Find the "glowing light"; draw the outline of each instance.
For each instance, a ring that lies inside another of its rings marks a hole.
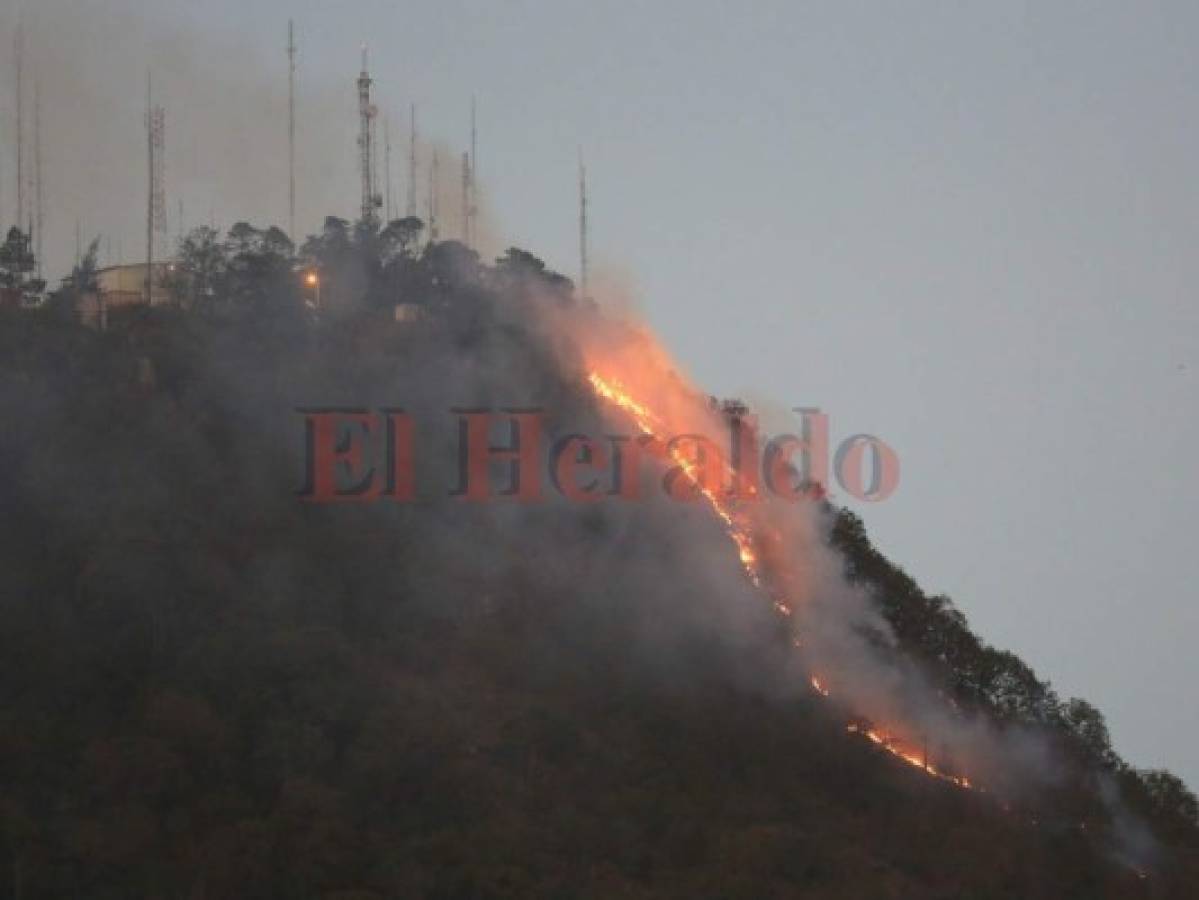
[[[903,747],[895,737],[872,727],[864,727],[852,723],[847,726],[848,732],[863,736],[893,756],[916,768],[920,769],[930,776],[965,789],[972,790],[976,788],[966,776],[955,776],[939,770],[927,760],[925,755]]]
[[[699,463],[690,459],[674,443],[667,443],[667,448],[672,459],[724,526],[737,551],[742,566],[754,587],[762,587],[762,563],[755,549],[754,531],[748,518],[734,508],[709,485],[705,483]],[[895,736],[880,730],[851,723],[847,727],[847,732],[861,735],[893,756],[935,778],[963,789],[980,790],[966,776],[956,776],[940,770],[927,760],[927,754],[904,747]],[[588,378],[596,394],[630,415],[643,432],[658,441],[667,424],[646,405],[632,396],[617,380],[591,372]],[[771,604],[780,615],[790,617],[794,613],[789,599],[772,590]],[[810,677],[812,687],[821,697],[830,698],[830,691],[821,677],[816,673]],[[777,535],[768,532],[765,537],[774,543],[778,543]],[[801,644],[796,635],[792,642],[797,648]],[[732,474],[732,470],[725,464],[725,474]]]
[[[736,547],[741,564],[753,584],[760,587],[761,581],[758,561],[748,523],[738,516],[703,478],[700,464],[686,455],[677,444],[669,443],[668,451],[687,479],[697,490],[724,525],[726,531]],[[596,392],[631,415],[643,432],[656,439],[662,429],[661,420],[645,406],[632,398],[615,380],[610,381],[593,372],[589,376],[589,380]],[[776,600],[774,608],[786,615],[792,614],[789,606]]]

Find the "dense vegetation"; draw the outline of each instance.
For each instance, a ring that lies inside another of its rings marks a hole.
[[[1077,771],[1094,783],[1109,779],[1119,785],[1120,795],[1142,815],[1153,820],[1161,833],[1194,845],[1199,827],[1199,802],[1178,777],[1161,770],[1140,771],[1126,764],[1112,746],[1106,724],[1099,710],[1082,698],[1060,700],[1049,684],[1037,678],[1035,672],[1015,654],[988,646],[969,629],[965,617],[947,597],[928,597],[910,577],[871,546],[860,519],[846,510],[838,510],[831,540],[845,555],[851,577],[868,583],[907,653],[919,661],[960,704],[983,712],[1001,724],[1021,724],[1036,727],[1051,735],[1064,754],[1077,762]]]
[[[855,516],[830,509],[832,542],[844,551],[850,575],[868,584],[903,645],[953,697],[1004,721],[1037,723],[1075,760],[1074,776],[1038,805],[1039,822],[924,777],[845,733],[843,721],[812,696],[771,690],[779,666],[768,621],[746,638],[722,632],[680,547],[652,508],[618,521],[604,511],[569,506],[524,510],[515,524],[492,510],[439,504],[320,507],[299,503],[298,405],[321,403],[444,405],[486,398],[498,373],[574,420],[595,412],[520,308],[531,287],[572,304],[572,284],[518,249],[489,266],[457,242],[422,245],[415,219],[374,230],[333,219],[297,253],[278,229],[197,230],[181,246],[169,307],[113,309],[103,333],[76,324],[72,310],[96,277],[89,253],[61,292],[39,310],[0,310],[0,572],[0,894],[17,898],[484,898],[521,897],[1102,898],[1192,896],[1199,877],[1196,799],[1170,774],[1134,772],[1112,751],[1101,715],[1081,700],[1063,702],[1016,657],[985,646],[947,599],[930,597],[872,547]],[[1154,832],[1160,851],[1134,865],[1115,850],[1105,784]],[[419,318],[396,322],[397,301],[420,309]],[[321,302],[304,280],[319,274]]]

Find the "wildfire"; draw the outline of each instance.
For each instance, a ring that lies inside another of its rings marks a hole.
[[[589,379],[593,387],[600,396],[613,402],[621,408],[630,413],[637,419],[639,426],[649,434],[653,434],[656,428],[660,428],[659,418],[644,406],[636,402],[624,391],[619,388],[615,382],[610,383],[594,372],[589,375]]]
[[[701,466],[675,445],[666,443],[667,452],[722,524],[737,550],[742,567],[755,587],[762,587],[762,564],[755,549],[754,531],[747,517],[731,505],[729,499],[720,496],[715,488],[705,482]],[[642,431],[660,442],[668,424],[643,403],[634,398],[619,381],[591,372],[588,377],[596,394],[630,415]],[[956,776],[940,770],[928,761],[926,752],[918,753],[903,746],[897,738],[872,726],[867,727],[852,723],[847,726],[847,732],[863,736],[896,758],[922,771],[929,776],[964,789],[978,789],[964,776]],[[771,602],[776,612],[789,617],[793,612],[792,603],[786,598],[772,592]],[[829,698],[832,694],[820,675],[812,675],[810,684],[821,697]],[[725,464],[725,474],[731,474],[731,469]],[[798,648],[800,642],[797,636],[793,642]]]
[[[928,775],[966,789],[974,789],[974,785],[964,776],[955,776],[941,771],[928,761],[926,753],[919,753],[903,748],[894,737],[872,727],[863,727],[853,723],[847,725],[847,732],[862,735],[894,756],[910,765],[923,770]]]
[[[641,430],[663,448],[719,520],[736,548],[741,565],[755,587],[763,588],[764,573],[769,575],[768,591],[773,608],[781,615],[791,616],[794,608],[786,590],[797,588],[800,583],[790,570],[785,541],[765,517],[758,515],[751,519],[747,510],[733,505],[734,498],[717,493],[720,489],[709,484],[701,465],[668,440],[672,434],[701,432],[691,414],[678,412],[677,404],[667,404],[665,414],[657,413],[639,399],[618,380],[592,371],[587,377],[596,394],[629,415]],[[847,732],[863,737],[901,762],[923,772],[926,776],[962,789],[987,794],[986,788],[975,784],[965,775],[953,775],[930,762],[926,747],[916,748],[898,736],[862,719],[846,725]],[[822,698],[832,698],[832,692],[826,680],[817,673],[810,676],[811,687]],[[629,370],[634,374],[647,368],[643,357],[629,360]],[[644,347],[650,359],[661,359],[652,343]],[[942,695],[942,699],[956,711],[959,707],[952,697]],[[667,367],[647,367],[658,375],[670,372]],[[797,648],[801,647],[800,635],[792,634],[792,644]],[[1000,808],[1010,813],[1011,806],[998,797]],[[737,476],[726,463],[722,474]],[[1149,877],[1142,870],[1134,870],[1141,879]],[[661,380],[656,378],[651,383],[658,389]],[[749,487],[751,497],[756,492]]]
[[[740,562],[754,586],[762,586],[758,558],[755,552],[749,526],[703,478],[700,464],[685,453],[676,445],[667,444],[667,452],[720,520],[737,549]],[[589,375],[589,380],[597,393],[631,415],[640,429],[651,437],[659,440],[663,425],[660,419],[646,407],[632,398],[616,381],[607,380],[594,372]],[[775,607],[786,616],[791,614],[790,607],[776,600]]]

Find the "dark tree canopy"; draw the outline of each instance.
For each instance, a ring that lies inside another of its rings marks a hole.
[[[1018,656],[987,646],[947,597],[931,597],[873,547],[859,518],[828,506],[831,541],[893,627],[903,652],[953,702],[1004,725],[1035,727],[1069,752],[1060,787],[1011,814],[993,800],[927,779],[850,735],[825,703],[772,689],[784,651],[769,629],[753,654],[718,625],[690,553],[650,511],[618,520],[572,506],[505,513],[386,503],[351,510],[300,503],[296,407],[324,403],[406,404],[436,416],[461,397],[492,403],[498,374],[585,422],[599,412],[523,314],[531,297],[577,303],[571,282],[517,247],[490,265],[457,241],[422,244],[419,219],[366,228],[332,217],[296,251],[279,228],[196,229],[180,243],[170,305],[121,309],[103,333],[37,310],[0,309],[0,419],[0,472],[0,780],[0,895],[36,900],[64,897],[315,898],[834,898],[879,897],[1064,898],[1192,897],[1199,872],[1199,804],[1170,773],[1134,771],[1115,754],[1101,713],[1081,699],[1063,702]],[[1143,821],[1163,848],[1147,881],[1114,849],[1113,835]],[[661,592],[632,590],[634,565],[661,567]],[[92,253],[73,276],[82,287],[95,275]],[[1128,823],[1101,801],[1114,790]],[[399,303],[423,315],[398,321]]]

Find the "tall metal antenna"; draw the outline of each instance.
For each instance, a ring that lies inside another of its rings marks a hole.
[[[417,139],[416,106],[413,102],[410,107],[410,139],[407,200],[406,216],[413,217],[417,215]]]
[[[165,238],[168,233],[168,219],[165,188],[165,109],[160,106],[155,106],[153,112],[153,137],[154,143],[153,178],[154,196],[153,219],[155,230]]]
[[[437,202],[438,158],[438,150],[434,148],[430,168],[428,203],[429,233],[430,244],[438,240],[438,231],[436,218],[437,214]]]
[[[36,209],[35,255],[37,276],[40,281],[43,272],[44,201],[41,145],[40,112],[40,85],[35,68],[34,151],[34,164],[35,190],[33,199]]]
[[[385,207],[385,221],[389,222],[393,219],[392,196],[391,157],[391,146],[389,120],[385,115],[384,119],[385,145],[385,190],[386,194]]]
[[[579,216],[580,266],[580,294],[582,299],[588,299],[588,254],[587,209],[586,172],[581,147],[579,153]]]
[[[373,122],[378,112],[369,99],[372,81],[368,73],[368,48],[363,44],[362,53],[362,69],[357,83],[359,100],[360,133],[358,139],[360,151],[361,197],[361,219],[364,224],[374,224],[377,220],[377,211],[380,201],[375,188],[373,132]]]
[[[468,152],[462,152],[461,184],[462,220],[462,234],[463,242],[467,247],[471,246],[472,237],[471,232],[471,202],[470,198],[471,178],[470,158]]]
[[[471,144],[469,162],[469,204],[467,216],[468,224],[468,246],[473,246],[473,242],[477,237],[477,216],[478,212],[477,195],[477,139],[476,116],[476,99],[472,94],[471,103]]]
[[[147,76],[145,125],[146,123],[148,153],[147,162],[148,191],[147,196],[146,225],[147,242],[146,269],[143,287],[144,291],[144,301],[148,306],[151,301],[151,271],[153,260],[153,243],[155,196],[154,161],[155,142],[153,124],[151,75],[148,71]]]
[[[372,116],[370,133],[372,153],[371,160],[371,182],[374,193],[375,219],[380,219],[384,201],[384,188],[380,173],[379,155],[378,150],[381,145],[378,134],[378,106],[373,106],[376,115]]]
[[[23,22],[18,19],[14,41],[14,53],[16,65],[16,173],[17,187],[16,200],[17,204],[16,215],[17,228],[21,227],[25,212],[24,199],[23,143]]]
[[[296,67],[295,63],[296,51],[293,21],[289,19],[288,26],[288,45],[287,50],[289,65],[288,100],[289,180],[289,236],[294,243],[296,239],[295,224],[295,75]]]
[[[144,299],[147,304],[152,303],[152,275],[154,259],[154,231],[166,232],[166,212],[164,182],[165,111],[152,103],[151,75],[147,72],[147,102],[146,119],[148,158],[147,239],[146,271],[144,285]]]
[[[33,166],[26,165],[25,194],[26,198],[27,246],[30,252],[33,252],[34,246],[36,205],[34,201],[36,187]]]

